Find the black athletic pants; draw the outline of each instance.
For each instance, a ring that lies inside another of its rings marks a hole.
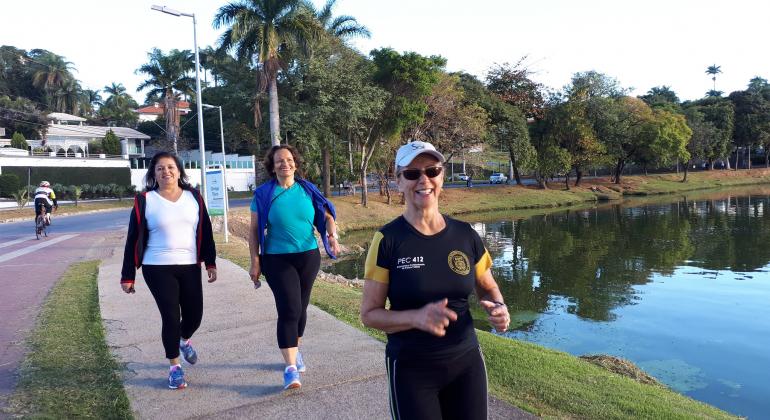
[[[142,271],[145,281],[157,304],[162,320],[162,340],[167,359],[173,359],[179,357],[179,338],[189,339],[201,324],[203,309],[202,278],[200,265],[196,264],[189,265],[143,265]]]
[[[298,253],[282,254],[266,254],[261,256],[261,265],[262,271],[274,295],[278,314],[277,329],[277,340],[280,349],[298,347],[298,338],[303,336],[307,317],[307,309],[313,284],[320,268],[320,253],[318,249]]]
[[[386,358],[389,387],[391,415],[394,420],[440,420],[455,419],[462,420],[487,420],[487,379],[486,370],[480,348],[476,347],[458,356],[437,360],[417,360],[401,358],[397,359]]]

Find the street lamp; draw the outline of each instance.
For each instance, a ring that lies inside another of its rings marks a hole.
[[[198,123],[200,158],[201,165],[200,169],[201,173],[201,192],[204,202],[208,205],[205,182],[205,172],[206,168],[205,151],[205,145],[203,127],[202,104],[201,90],[199,72],[199,55],[197,43],[197,34],[195,14],[184,13],[164,6],[152,5],[150,9],[178,17],[180,16],[191,17],[193,21],[194,47],[195,55],[195,71]]]
[[[223,175],[224,193],[224,229],[225,243],[229,242],[228,217],[227,213],[229,209],[227,182],[226,167],[226,156],[224,144],[222,111],[222,107],[206,104],[202,104],[202,106],[208,109],[218,108],[219,112],[220,131],[221,147],[223,159],[222,170]]]

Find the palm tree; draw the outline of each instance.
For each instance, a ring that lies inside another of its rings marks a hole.
[[[62,88],[68,82],[74,79],[71,70],[75,70],[73,63],[68,61],[64,57],[46,51],[35,59],[37,69],[33,73],[32,82],[34,86],[44,92],[48,106],[52,109],[56,109],[54,94],[55,91]]]
[[[711,75],[712,75],[713,87],[712,91],[716,91],[715,83],[716,77],[717,74],[722,73],[721,68],[721,66],[717,66],[715,63],[714,65],[708,66],[708,67],[705,73]]]
[[[300,52],[306,55],[310,54],[310,41],[319,38],[323,30],[303,0],[242,0],[229,3],[218,10],[212,24],[217,30],[221,26],[230,26],[220,37],[219,48],[226,51],[234,48],[238,59],[256,60],[258,67],[258,87],[254,105],[255,125],[260,124],[259,100],[266,87],[269,95],[270,131],[271,144],[276,145],[280,144],[280,127],[277,82],[277,76],[280,70],[285,67],[289,58],[293,52]]]
[[[78,115],[82,94],[82,89],[78,81],[74,79],[67,79],[59,88],[52,92],[51,98],[53,109],[59,112],[66,112],[74,115]]]
[[[327,2],[321,10],[316,11],[310,2],[308,5],[327,33],[332,36],[344,40],[355,37],[361,37],[370,38],[371,34],[365,26],[359,24],[354,17],[347,15],[342,15],[332,19],[332,10],[337,0],[327,0]]]
[[[82,109],[85,115],[89,116],[93,116],[95,112],[96,108],[102,104],[102,99],[99,88],[95,90],[89,89],[83,89],[81,99]]]
[[[118,125],[125,125],[136,121],[137,116],[134,110],[138,105],[131,96],[127,93],[125,88],[122,83],[114,83],[104,87],[104,92],[110,95],[104,102],[103,106],[100,109],[100,116]]]
[[[164,101],[166,125],[166,136],[168,141],[173,143],[174,152],[177,152],[177,142],[180,125],[179,114],[177,108],[177,104],[180,94],[193,94],[194,79],[187,74],[194,69],[193,56],[189,50],[180,51],[175,49],[170,51],[168,55],[164,55],[161,50],[154,48],[148,55],[150,61],[137,69],[136,73],[145,73],[150,77],[138,86],[137,91],[150,88],[147,94],[147,101],[156,98],[160,98]]]

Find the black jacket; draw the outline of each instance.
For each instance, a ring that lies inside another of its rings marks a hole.
[[[137,268],[141,267],[144,251],[146,247],[149,234],[145,214],[147,192],[142,192],[135,197],[134,205],[132,209],[126,241],[121,276],[121,283],[134,283]],[[212,227],[205,204],[199,192],[194,189],[186,189],[192,193],[199,206],[199,219],[196,231],[197,245],[197,257],[198,263],[205,262],[206,268],[215,268],[216,251],[213,236]]]

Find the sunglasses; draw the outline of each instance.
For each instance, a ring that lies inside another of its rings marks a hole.
[[[423,173],[429,178],[434,178],[440,175],[443,170],[443,166],[433,166],[422,169],[404,169],[399,173],[407,180],[413,181],[419,179]]]

